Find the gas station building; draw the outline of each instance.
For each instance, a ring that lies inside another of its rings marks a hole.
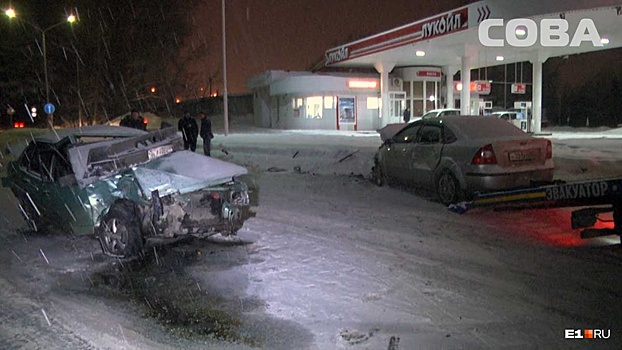
[[[490,90],[490,80],[471,80],[472,69],[524,62],[532,64],[532,97],[523,107],[531,107],[529,132],[541,132],[542,90],[542,65],[549,58],[622,47],[622,4],[607,0],[523,1],[501,0],[484,0],[327,50],[325,54],[325,67],[345,69],[375,69],[376,75],[272,71],[250,78],[246,83],[254,95],[256,124],[266,127],[292,129],[376,130],[388,124],[401,122],[403,108],[409,106],[414,117],[436,108],[459,108],[463,115],[481,114],[486,109],[491,107],[484,97]],[[512,84],[513,92],[524,92],[525,84]],[[453,82],[453,76],[460,71],[460,82]]]

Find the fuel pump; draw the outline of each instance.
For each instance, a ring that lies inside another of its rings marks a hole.
[[[522,118],[518,118],[526,122],[526,129],[521,127],[521,129],[525,130],[528,132],[533,132],[533,125],[531,111],[532,105],[532,101],[518,101],[514,103],[514,110],[522,114]]]

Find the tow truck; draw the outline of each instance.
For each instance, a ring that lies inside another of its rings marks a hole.
[[[583,229],[579,235],[583,239],[611,235],[618,235],[622,238],[622,178],[573,182],[556,181],[550,184],[516,190],[478,194],[470,201],[450,205],[449,210],[459,213],[464,213],[471,209],[489,207],[496,209],[522,209],[545,208],[583,207],[571,213],[571,223],[572,229]],[[598,219],[598,215],[613,212],[614,228],[592,228]]]

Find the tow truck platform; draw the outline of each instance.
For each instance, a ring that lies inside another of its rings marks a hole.
[[[587,207],[573,211],[571,217],[572,229],[584,228],[581,233],[581,238],[591,238],[609,235],[618,235],[622,237],[622,178],[594,180],[576,182],[564,182],[558,181],[546,185],[516,190],[478,194],[470,201],[450,205],[449,210],[459,213],[466,213],[469,209],[491,207],[497,210],[509,210],[547,208],[578,207]],[[609,212],[613,213],[614,228],[606,228],[598,229],[592,228],[600,215]]]

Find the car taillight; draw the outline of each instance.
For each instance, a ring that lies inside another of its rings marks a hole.
[[[144,118],[143,120],[143,124],[148,124],[148,122],[147,118]]]
[[[14,126],[13,124],[14,128],[19,128],[19,122],[14,122]]]
[[[495,156],[492,145],[488,144],[480,148],[475,155],[472,160],[472,164],[474,165],[493,164],[497,164],[496,156]]]
[[[20,122],[20,123],[19,127],[22,128],[26,127],[25,126],[25,123],[24,122]]]
[[[546,159],[552,159],[552,144],[550,140],[547,140],[546,155]]]

